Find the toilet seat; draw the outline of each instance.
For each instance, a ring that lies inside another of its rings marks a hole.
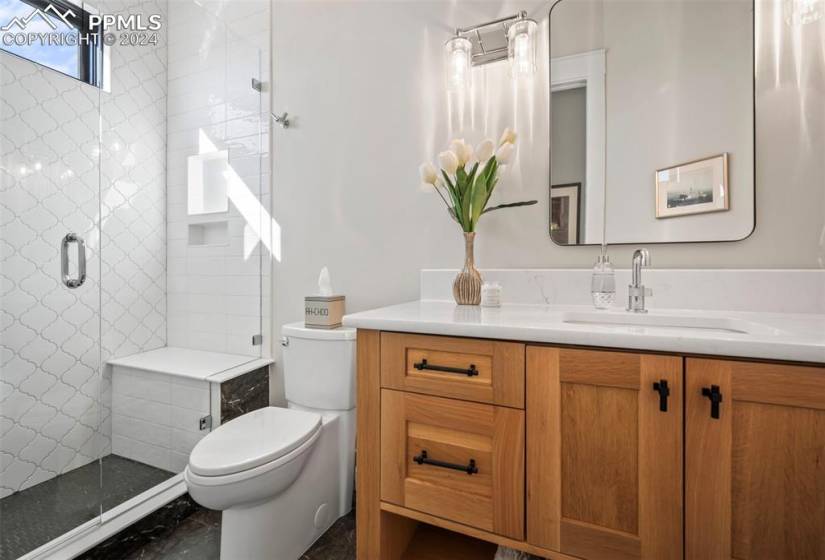
[[[203,438],[195,447],[190,456],[188,471],[199,478],[219,477],[224,478],[233,475],[273,468],[279,464],[288,462],[299,451],[304,452],[317,438],[322,428],[322,419],[319,414],[303,411],[273,407],[266,407],[243,415],[221,426]]]

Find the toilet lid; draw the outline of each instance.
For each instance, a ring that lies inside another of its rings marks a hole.
[[[297,410],[273,407],[266,407],[243,415],[220,426],[197,443],[190,455],[189,468],[193,473],[204,476],[219,476],[241,472],[275,460],[295,449],[312,437],[321,427],[322,420],[319,414]]]

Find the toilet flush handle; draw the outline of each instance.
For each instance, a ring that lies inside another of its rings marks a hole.
[[[281,339],[281,346],[284,347],[288,347],[289,345],[289,338],[285,336],[282,336]]]

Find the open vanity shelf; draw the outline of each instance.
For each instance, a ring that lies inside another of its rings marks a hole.
[[[692,356],[685,354],[592,348],[362,329],[358,330],[358,559],[393,560],[409,558],[493,558],[498,544],[554,560],[597,559],[822,558],[825,551],[825,370],[825,365]]]
[[[426,524],[422,523],[415,525],[410,525],[409,541],[404,549],[401,560],[443,560],[447,558],[454,560],[493,560],[497,549],[496,545],[489,542]]]

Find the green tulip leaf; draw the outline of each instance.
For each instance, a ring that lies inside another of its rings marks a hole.
[[[501,209],[518,207],[529,206],[537,204],[538,200],[532,200],[528,201],[525,201],[510,203],[503,204],[488,208],[483,211],[482,214],[486,214],[486,213]]]

